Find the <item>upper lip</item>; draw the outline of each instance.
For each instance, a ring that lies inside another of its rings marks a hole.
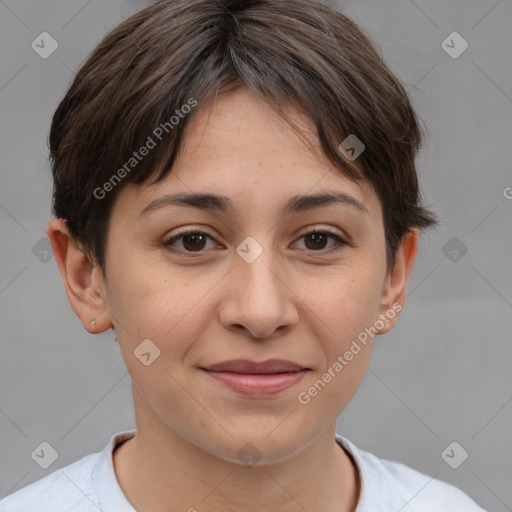
[[[308,368],[296,363],[282,359],[270,359],[260,362],[256,362],[248,360],[237,359],[235,360],[228,360],[204,367],[202,369],[213,371],[221,371],[246,374],[267,374],[293,372],[310,369]]]

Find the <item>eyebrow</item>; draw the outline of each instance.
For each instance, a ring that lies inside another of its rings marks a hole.
[[[206,211],[215,211],[236,216],[238,212],[230,198],[226,196],[207,193],[191,193],[185,192],[170,195],[166,195],[154,200],[145,207],[139,215],[139,219],[150,213],[165,207],[174,206],[194,207]],[[369,213],[367,209],[360,201],[345,193],[336,191],[322,191],[317,193],[308,195],[297,195],[291,196],[281,208],[281,215],[295,214],[334,204],[340,204],[354,209],[361,213],[368,215]]]

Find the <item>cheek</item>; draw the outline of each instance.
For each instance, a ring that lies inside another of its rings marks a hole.
[[[322,324],[321,333],[317,333],[318,338],[325,341],[327,352],[343,349],[345,345],[366,328],[372,326],[378,318],[380,301],[380,286],[383,278],[379,269],[371,265],[361,266],[352,265],[341,269],[338,273],[334,273],[321,279],[312,278],[308,287],[309,293],[304,295],[304,301],[310,311],[309,315],[318,318],[317,323]]]
[[[214,287],[214,279],[193,280],[175,268],[161,264],[149,265],[139,262],[134,258],[126,259],[120,259],[115,272],[111,273],[110,286],[112,293],[109,299],[109,306],[119,328],[119,342],[125,363],[139,391],[148,403],[152,403],[155,410],[161,410],[163,415],[171,400],[174,408],[179,407],[172,397],[183,398],[183,385],[187,384],[180,372],[180,368],[186,359],[187,354],[201,336],[210,315],[205,313],[208,291]],[[148,365],[138,356],[150,352]]]
[[[200,276],[168,264],[157,263],[147,264],[142,258],[132,257],[119,257],[116,267],[111,272],[110,280],[109,308],[115,322],[119,327],[118,332],[126,351],[131,351],[146,338],[151,340],[161,349],[161,360],[172,359],[172,364],[177,364],[183,359],[183,355],[194,341],[198,339],[212,315],[209,297],[215,289],[215,285],[218,281],[218,276],[206,272]]]
[[[309,400],[313,409],[317,409],[318,413],[332,415],[333,420],[348,403],[355,393],[366,371],[370,357],[375,331],[372,330],[378,318],[380,298],[380,284],[382,277],[378,267],[353,265],[349,270],[347,266],[336,275],[332,275],[326,280],[312,279],[310,291],[305,301],[309,324],[314,337],[321,346],[321,366],[306,387],[302,386],[301,391],[305,392],[303,404]]]
[[[343,314],[339,316],[330,338],[326,338],[320,341],[324,355],[322,363],[305,383],[297,389],[296,404],[302,414],[303,425],[313,428],[320,417],[327,423],[335,422],[357,392],[367,370],[373,344],[373,337],[364,331],[365,316],[361,315],[357,318]]]

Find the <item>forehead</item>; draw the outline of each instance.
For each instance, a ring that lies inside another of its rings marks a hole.
[[[287,111],[287,115],[301,132],[302,137],[261,97],[244,87],[229,93],[225,93],[209,103],[198,106],[193,118],[187,126],[182,146],[172,170],[160,181],[154,184],[129,185],[120,192],[122,204],[139,207],[139,212],[152,201],[165,194],[178,193],[206,192],[229,197],[236,213],[253,206],[261,211],[270,204],[282,206],[292,196],[316,193],[321,190],[344,193],[365,206],[371,216],[380,215],[380,204],[370,184],[364,179],[356,183],[345,176],[323,156],[313,123],[293,110]]]

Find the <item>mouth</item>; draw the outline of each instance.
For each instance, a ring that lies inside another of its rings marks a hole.
[[[206,367],[199,368],[216,381],[242,394],[255,396],[274,395],[289,388],[299,382],[310,369],[300,364],[280,359],[272,359],[261,362],[255,362],[241,359],[225,361]]]

